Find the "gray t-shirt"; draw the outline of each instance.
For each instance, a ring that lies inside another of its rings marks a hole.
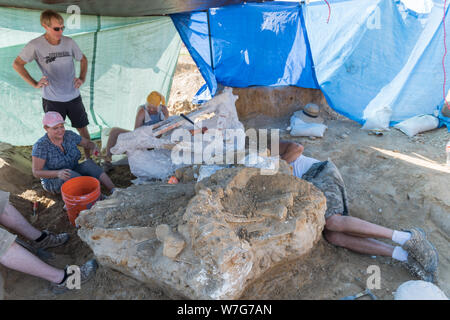
[[[68,37],[62,36],[60,43],[57,45],[52,45],[45,39],[44,35],[30,41],[20,52],[19,57],[27,63],[35,60],[42,72],[49,82],[49,85],[42,87],[42,98],[53,101],[66,102],[78,97],[80,94],[79,90],[74,87],[75,67],[73,59],[80,61],[84,56],[75,41]]]

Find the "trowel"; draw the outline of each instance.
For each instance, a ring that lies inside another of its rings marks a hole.
[[[358,293],[354,295],[347,296],[340,299],[341,300],[355,300],[361,297],[366,295],[370,296],[372,300],[377,300],[377,297],[369,290],[371,289],[366,288],[366,290],[362,292]]]
[[[38,201],[34,201],[33,204],[33,211],[32,215],[30,219],[31,222],[34,223],[38,220],[38,209],[39,203]]]

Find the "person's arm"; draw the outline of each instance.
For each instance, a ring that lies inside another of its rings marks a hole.
[[[143,108],[140,108],[137,113],[136,116],[134,129],[136,129],[140,127],[144,124],[145,114],[145,112]]]
[[[165,105],[161,105],[161,109],[163,113],[165,118],[163,119],[165,120],[169,118],[169,113],[168,109]]]
[[[59,178],[65,181],[69,179],[70,178],[71,174],[69,169],[55,170],[43,170],[46,160],[33,156],[32,157],[32,172],[34,177],[39,178]]]
[[[279,146],[280,157],[287,162],[290,163],[296,160],[302,153],[304,149],[304,147],[300,144],[293,142],[288,142],[280,141]]]
[[[21,58],[17,56],[13,63],[13,67],[16,72],[28,83],[33,87],[36,88],[41,88],[41,87],[49,85],[49,83],[46,76],[44,76],[38,81],[37,81],[31,77],[31,76],[28,72],[25,67],[26,62]]]
[[[84,54],[82,58],[80,61],[80,74],[79,78],[75,78],[74,81],[74,87],[78,89],[85,81],[86,75],[87,73],[88,63],[87,59],[85,55]]]

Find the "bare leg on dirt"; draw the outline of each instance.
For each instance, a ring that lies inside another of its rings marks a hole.
[[[359,253],[371,255],[392,257],[394,247],[374,239],[357,237],[338,232],[326,230],[325,229],[324,234],[327,240],[331,243],[337,246],[343,247],[348,249]]]
[[[392,239],[393,234],[394,230],[381,226],[371,223],[355,217],[338,215],[334,215],[326,220],[325,230],[338,232],[354,236],[365,238],[377,238]]]
[[[398,244],[403,245],[410,237],[410,233],[394,230],[365,221],[356,217],[344,216],[336,214],[327,219],[326,222],[324,234],[326,238],[330,243],[361,253],[372,255],[388,256],[400,261],[407,261],[408,253],[400,246],[394,247],[385,243],[378,241],[372,238],[380,238],[389,239]]]

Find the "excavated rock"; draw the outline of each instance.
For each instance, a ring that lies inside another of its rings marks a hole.
[[[180,183],[176,185],[168,185],[161,182],[146,185],[132,186],[127,189],[116,191],[109,199],[98,202],[90,209],[82,212],[76,221],[80,228],[78,234],[92,249],[101,264],[122,272],[150,285],[157,285],[173,298],[206,299],[238,299],[247,287],[271,268],[299,259],[311,250],[320,237],[325,223],[326,200],[323,194],[310,183],[292,176],[284,165],[276,175],[261,175],[259,169],[242,167],[223,169],[198,183]]]

